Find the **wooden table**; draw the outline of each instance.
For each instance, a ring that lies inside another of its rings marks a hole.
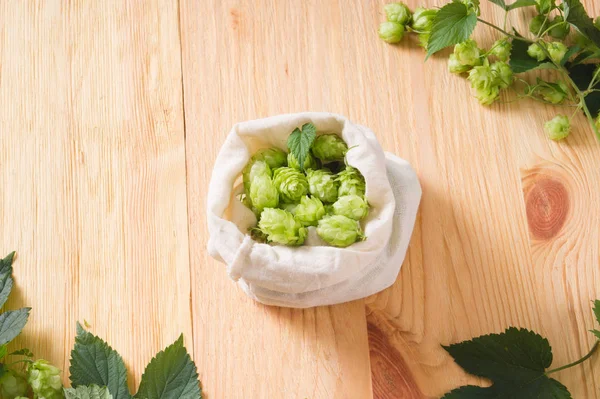
[[[529,327],[548,337],[554,349],[555,366],[565,364],[587,352],[594,340],[587,330],[595,327],[589,301],[600,296],[600,145],[581,116],[570,138],[559,144],[546,139],[541,125],[558,111],[530,101],[481,107],[472,96],[467,81],[446,72],[446,54],[423,63],[424,55],[411,38],[395,48],[378,39],[376,30],[383,17],[381,1],[267,1],[219,0],[26,2],[0,1],[0,250],[19,252],[15,267],[17,289],[8,306],[32,305],[32,317],[19,341],[66,370],[77,320],[88,320],[92,331],[108,340],[123,356],[129,368],[131,389],[138,386],[141,372],[154,353],[184,332],[188,349],[193,351],[207,398],[433,398],[458,385],[472,382],[439,346],[513,326]],[[237,121],[306,110],[338,112],[374,130],[385,149],[409,160],[418,172],[424,193],[410,249],[395,286],[373,297],[342,305],[303,310],[266,307],[250,301],[227,277],[224,266],[211,259],[206,252],[205,198],[213,161],[230,127]],[[557,375],[577,398],[600,398],[599,355],[590,362]],[[502,13],[486,3],[482,10],[487,19],[499,21]],[[490,45],[492,31],[478,27],[481,43]],[[586,0],[591,14],[600,14],[600,3]]]

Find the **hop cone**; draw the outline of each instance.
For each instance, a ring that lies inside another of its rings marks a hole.
[[[63,398],[63,386],[60,377],[60,370],[45,360],[38,360],[29,366],[28,371],[28,378],[27,380],[31,387],[34,394],[34,398],[45,399],[54,399]]]
[[[254,176],[250,189],[250,194],[249,196],[253,207],[257,212],[261,212],[265,208],[270,208],[277,207],[279,203],[279,194],[271,178],[267,175],[260,175],[255,177]]]
[[[324,168],[320,170],[307,170],[307,177],[309,186],[309,190],[312,195],[324,202],[335,202],[338,195],[338,184],[333,174]]]
[[[26,379],[22,376],[12,370],[9,370],[0,378],[0,382],[2,398],[7,399],[13,399],[17,397],[24,396],[27,392],[28,388]]]
[[[343,159],[348,149],[347,145],[340,137],[335,134],[326,134],[317,137],[314,142],[312,148],[313,154],[323,162],[328,162]]]
[[[309,152],[304,162],[304,169],[320,169],[320,164],[317,159],[315,159]],[[295,156],[290,152],[287,157],[287,161],[288,167],[300,170],[300,166],[298,161]]]
[[[303,196],[300,203],[295,209],[294,216],[302,225],[307,226],[316,226],[319,219],[323,217],[325,213],[325,210],[322,202],[316,197]]]
[[[347,195],[356,195],[360,197],[364,197],[366,189],[365,181],[361,173],[356,169],[350,166],[349,166],[338,174],[336,179],[339,184],[338,196],[341,197]]]
[[[271,169],[275,169],[286,165],[287,156],[285,152],[277,148],[260,149],[253,157],[257,160],[261,160],[266,162]]]
[[[308,191],[308,183],[306,178],[303,173],[293,168],[287,167],[283,167],[275,170],[273,177],[273,182],[279,193],[283,202],[298,202]]]
[[[258,176],[267,176],[271,177],[272,173],[271,169],[265,161],[252,158],[250,162],[246,166],[243,171],[243,182],[246,195],[249,194],[250,190],[251,184],[254,178]]]
[[[360,220],[367,216],[369,209],[367,202],[363,198],[356,195],[347,195],[345,196],[339,197],[337,201],[333,204],[334,213],[337,215],[342,215],[355,220]]]
[[[292,214],[284,210],[271,208],[266,208],[261,214],[260,220],[258,224],[259,229],[267,236],[268,241],[286,245],[302,245],[307,235],[307,230],[296,220]]]
[[[342,247],[346,247],[354,243],[358,240],[364,237],[361,231],[359,223],[357,221],[341,215],[335,215],[331,216],[326,216],[319,221],[317,229],[317,234],[325,241],[333,246]]]

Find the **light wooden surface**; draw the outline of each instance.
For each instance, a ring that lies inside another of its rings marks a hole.
[[[531,328],[547,336],[554,349],[555,366],[579,358],[592,345],[590,299],[600,297],[600,147],[582,117],[577,119],[575,131],[563,144],[547,141],[540,126],[558,110],[528,102],[481,107],[471,95],[467,82],[447,73],[444,55],[423,63],[423,53],[411,39],[394,48],[380,41],[375,32],[383,17],[381,1],[246,1],[238,0],[114,2],[0,1],[0,251],[19,250],[15,271],[18,289],[8,306],[32,305],[32,317],[20,341],[66,370],[76,320],[86,320],[122,354],[131,371],[130,386],[137,386],[142,369],[153,354],[183,332],[195,358],[207,398],[434,398],[461,384],[471,382],[439,346],[514,325]],[[338,112],[374,130],[385,149],[411,161],[425,191],[411,246],[397,283],[389,289],[364,301],[306,310],[270,308],[252,302],[227,278],[224,267],[206,254],[205,197],[214,159],[230,127],[237,121],[305,110]],[[600,398],[599,356],[589,363],[557,375],[576,398]],[[500,12],[486,3],[482,10],[487,19],[500,20]],[[483,44],[494,38],[488,29],[477,28]],[[600,5],[586,1],[591,14],[600,14]]]

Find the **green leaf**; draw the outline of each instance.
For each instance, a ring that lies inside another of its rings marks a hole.
[[[599,64],[581,64],[577,65],[567,65],[567,69],[571,78],[580,90],[585,91],[588,87]],[[600,92],[590,92],[585,98],[585,102],[592,116],[596,117],[600,111]],[[598,83],[591,88],[595,89],[600,89],[600,83]]]
[[[474,11],[469,11],[465,4],[457,2],[453,2],[446,5],[439,10],[434,20],[429,40],[427,46],[427,58],[446,47],[466,41],[471,35],[477,22],[477,16]]]
[[[106,387],[100,387],[97,385],[90,385],[88,386],[79,386],[76,388],[64,388],[65,399],[114,399]]]
[[[183,345],[183,335],[181,335],[177,341],[163,351],[159,352],[150,362],[143,373],[141,383],[136,398],[153,399],[198,399],[202,398],[196,367]]]
[[[488,0],[491,2],[499,6],[503,9],[506,10],[507,8],[506,4],[504,0]]]
[[[8,353],[8,351],[7,344],[5,344],[0,346],[0,359],[3,359]]]
[[[30,358],[34,356],[34,355],[28,348],[24,348],[19,350],[11,352],[9,355],[20,356],[30,357]]]
[[[563,65],[564,66],[572,56],[579,52],[582,49],[577,45],[573,45],[575,46],[570,47],[565,55],[561,61],[561,65]]]
[[[302,130],[297,128],[292,132],[288,138],[287,144],[290,151],[298,161],[301,170],[304,170],[304,162],[316,137],[316,127],[311,123],[307,123],[302,126]]]
[[[595,26],[593,20],[589,16],[580,0],[563,0],[564,10],[566,21],[576,28],[580,33],[596,44],[596,46],[600,47],[600,31]]]
[[[597,321],[600,325],[600,300],[596,300],[592,303],[594,303],[593,311]]]
[[[594,334],[599,340],[600,338],[600,331],[595,329],[594,330],[590,330],[590,332]]]
[[[0,308],[4,305],[9,296],[12,289],[13,283],[12,273],[13,271],[12,265],[14,258],[15,252],[13,251],[3,259],[0,260]]]
[[[549,62],[540,62],[528,55],[527,50],[531,44],[522,40],[512,39],[512,45],[510,59],[509,63],[514,73],[522,73],[539,68],[554,68],[553,64]]]
[[[464,342],[448,346],[444,348],[464,370],[471,374],[491,380],[493,385],[487,388],[472,386],[464,386],[447,393],[442,399],[508,398],[515,399],[545,398],[564,399],[571,398],[569,390],[557,381],[546,376],[545,371],[552,363],[552,352],[548,341],[537,334],[528,330],[511,327],[503,333],[486,335]]]
[[[528,6],[532,6],[536,5],[536,1],[534,0],[517,0],[517,1],[507,6],[507,10],[509,11],[514,9]]]
[[[127,372],[121,356],[114,350],[103,340],[86,331],[78,323],[77,330],[77,335],[75,339],[75,345],[71,353],[70,379],[73,387],[84,386],[95,384],[101,386],[106,386],[114,399],[127,399],[131,398],[127,385]]]
[[[0,345],[8,343],[14,339],[22,330],[27,322],[31,308],[22,308],[18,310],[6,312],[0,315]]]

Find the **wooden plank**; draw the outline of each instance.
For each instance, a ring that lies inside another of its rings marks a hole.
[[[544,138],[543,123],[563,110],[528,101],[500,104],[485,108],[478,104],[465,80],[449,74],[446,69],[447,51],[423,64],[424,53],[410,39],[395,47],[378,43],[372,32],[382,19],[380,2],[370,2],[365,11],[372,50],[368,58],[382,70],[376,76],[364,67],[354,72],[369,82],[362,94],[367,98],[381,97],[367,122],[378,132],[383,132],[384,147],[408,159],[417,169],[424,191],[420,212],[408,256],[396,284],[390,289],[366,300],[375,398],[434,398],[457,386],[478,381],[465,375],[440,346],[491,332],[499,332],[510,325],[533,329],[548,338],[554,350],[554,366],[564,365],[586,354],[595,339],[587,331],[594,326],[590,300],[600,297],[599,249],[600,243],[600,204],[598,197],[600,146],[583,117],[576,117],[573,135],[563,143],[554,143]],[[576,398],[599,398],[600,390],[592,368],[599,366],[600,358],[596,357],[590,363],[556,374]],[[502,17],[501,9],[482,1],[482,16],[499,24]],[[476,31],[481,44],[488,46],[498,37],[490,29],[483,27]],[[591,15],[598,15],[598,6],[587,0]],[[409,1],[410,6],[415,7],[423,2]]]
[[[181,17],[185,103],[191,267],[192,271],[195,348],[204,387],[209,397],[228,398],[249,397],[260,398],[371,398],[370,376],[364,303],[359,301],[343,305],[304,310],[291,310],[261,306],[248,299],[226,275],[225,266],[211,259],[206,252],[205,199],[213,162],[231,126],[237,122],[283,113],[307,110],[326,110],[345,114],[359,122],[366,122],[364,106],[369,99],[361,97],[358,86],[344,78],[354,74],[355,55],[366,49],[364,45],[345,53],[359,40],[368,43],[360,5],[354,10],[342,13],[341,3],[283,2],[273,0],[259,3],[250,1],[216,0],[201,2],[181,1]],[[361,57],[360,64],[369,64],[368,52]]]
[[[19,342],[30,347],[36,355],[48,359],[66,371],[77,320],[88,320],[92,331],[106,339],[121,353],[130,371],[130,387],[137,386],[144,366],[158,350],[173,342],[181,332],[186,333],[188,347],[192,348],[187,227],[185,157],[177,1],[119,2],[0,2],[0,203],[2,251],[19,250],[19,258],[15,264],[16,292],[8,307],[33,306],[32,318]]]

